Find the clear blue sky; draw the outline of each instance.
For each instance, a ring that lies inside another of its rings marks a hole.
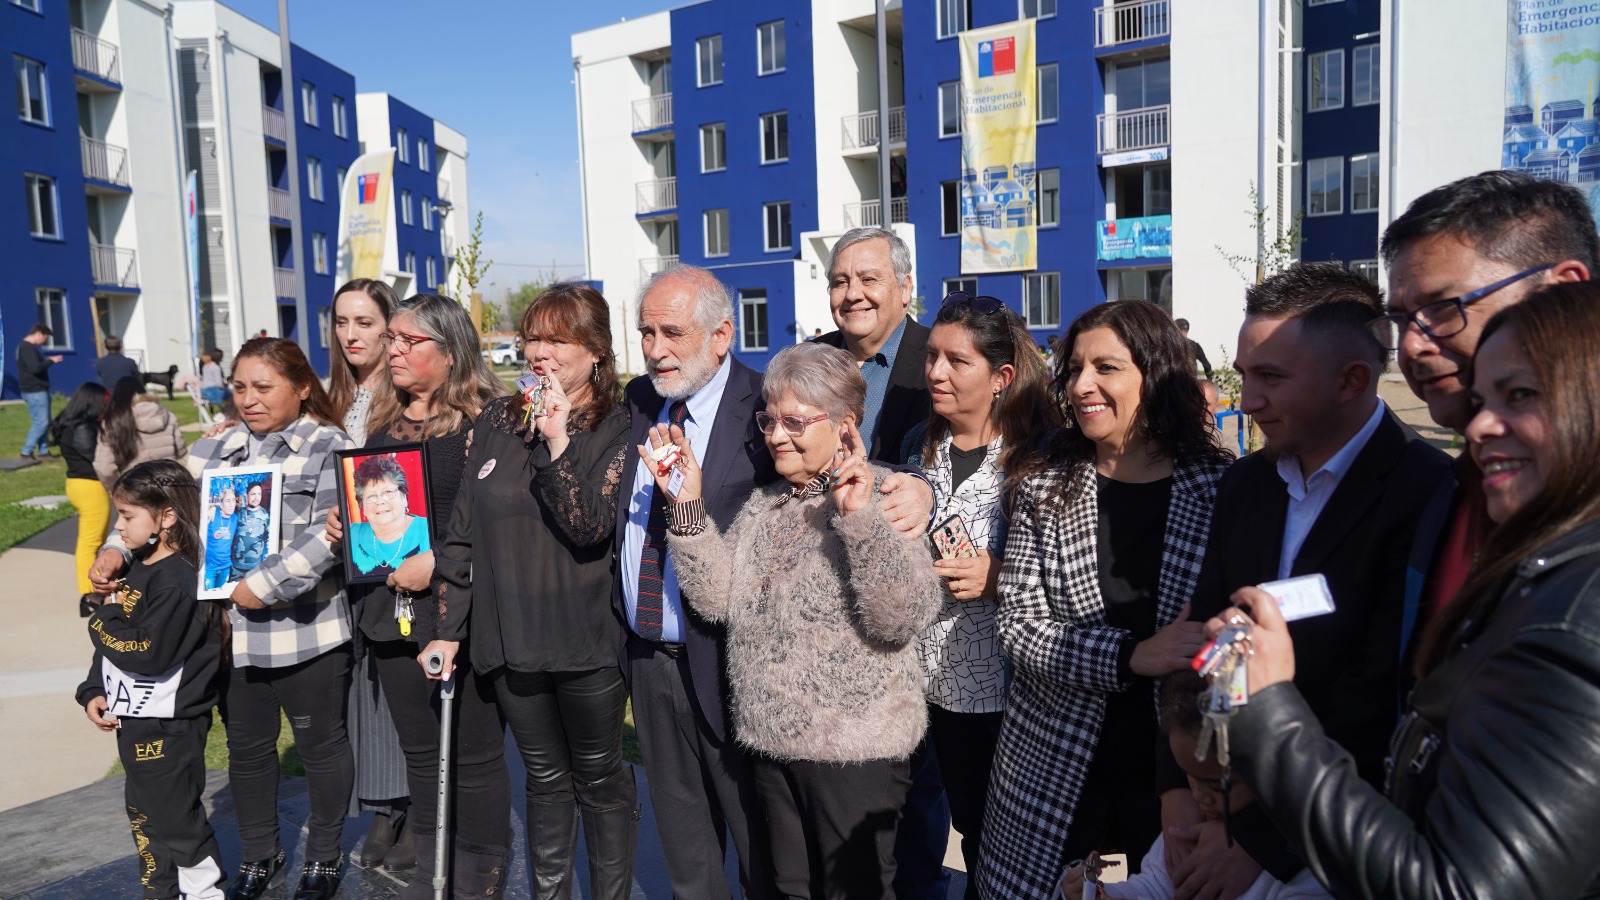
[[[569,35],[684,4],[685,0],[464,0],[444,4],[419,0],[288,0],[293,42],[355,75],[360,92],[383,91],[465,134],[469,142],[469,182],[471,215],[483,210],[486,253],[495,263],[485,278],[484,293],[492,300],[511,287],[554,271],[559,277],[581,277],[583,257],[575,104]],[[276,30],[277,0],[224,0],[225,4]]]

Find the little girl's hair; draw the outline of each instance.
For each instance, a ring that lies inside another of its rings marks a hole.
[[[114,501],[120,501],[146,510],[158,519],[164,509],[174,510],[176,521],[167,534],[177,553],[197,567],[199,563],[199,488],[196,480],[182,464],[170,459],[141,462],[126,471],[113,484],[111,495]]]

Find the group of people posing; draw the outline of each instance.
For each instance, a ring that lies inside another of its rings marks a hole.
[[[856,228],[838,239],[827,266],[835,332],[779,351],[762,374],[734,359],[732,300],[712,273],[683,265],[652,276],[635,301],[645,375],[618,385],[607,301],[587,285],[555,285],[532,302],[519,322],[524,354],[543,394],[510,394],[487,367],[461,305],[433,294],[400,300],[379,281],[347,283],[335,297],[334,332],[343,357],[325,390],[293,342],[257,337],[236,354],[230,387],[241,422],[195,443],[184,461],[135,464],[112,485],[120,538],[90,565],[96,662],[77,699],[100,728],[118,731],[147,897],[219,896],[226,881],[199,799],[211,705],[220,704],[244,860],[226,896],[255,899],[286,875],[276,807],[279,711],[287,714],[305,768],[311,809],[296,899],[335,895],[346,814],[377,809],[360,863],[414,869],[405,897],[431,897],[436,874],[461,898],[500,892],[511,853],[506,727],[526,767],[527,860],[535,897],[570,897],[580,822],[594,898],[629,897],[640,803],[621,746],[628,699],[674,897],[731,898],[723,867],[731,838],[744,898],[944,897],[943,847],[953,821],[968,872],[968,898],[1083,897],[1096,853],[1127,852],[1136,875],[1090,891],[1113,897],[1590,896],[1600,892],[1600,856],[1589,828],[1600,818],[1600,594],[1600,477],[1600,289],[1586,282],[1600,265],[1593,213],[1576,190],[1492,171],[1426,193],[1384,235],[1391,295],[1337,264],[1299,264],[1249,289],[1234,360],[1244,383],[1238,406],[1264,433],[1267,448],[1236,461],[1221,446],[1186,337],[1159,306],[1139,299],[1098,304],[1070,324],[1047,370],[1022,319],[996,298],[952,292],[926,327],[907,315],[913,295],[909,248],[889,230]],[[376,584],[345,583],[334,451],[427,442],[426,545]],[[281,545],[243,573],[227,602],[196,602],[200,473],[267,462],[283,465]],[[1205,754],[1204,682],[1190,666],[1210,634],[1249,627],[1248,700],[1229,720],[1230,760]],[[1391,355],[1438,425],[1464,435],[1467,451],[1454,460],[1405,427],[1376,393]],[[446,872],[435,872],[440,678],[457,682]],[[1286,624],[1261,584],[1308,573],[1326,576],[1334,611]]]

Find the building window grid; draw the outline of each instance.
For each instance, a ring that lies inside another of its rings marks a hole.
[[[959,82],[947,82],[938,85],[940,118],[939,123],[939,138],[945,138],[961,135],[961,98]]]
[[[1057,63],[1038,65],[1036,71],[1036,124],[1053,123],[1057,121],[1059,112],[1058,73]]]
[[[961,32],[967,30],[970,17],[970,0],[936,0],[936,23],[938,39],[952,38]]]
[[[764,204],[764,247],[767,252],[792,250],[791,204],[788,200]]]
[[[787,110],[760,115],[761,147],[761,160],[762,164],[787,161],[789,157],[789,139]]]
[[[42,287],[36,289],[37,320],[50,328],[52,333],[41,349],[52,350],[72,350],[70,320],[68,316],[65,289]]]
[[[1343,212],[1343,157],[1329,157],[1309,160],[1306,164],[1306,216],[1336,215]]]
[[[1353,47],[1351,63],[1351,104],[1356,107],[1373,105],[1380,102],[1381,56],[1381,48],[1378,43]]]
[[[1379,207],[1380,156],[1377,152],[1350,157],[1351,213],[1376,212]]]
[[[324,201],[323,174],[321,161],[314,157],[307,157],[307,185],[308,195],[311,200],[318,201]]]
[[[416,271],[416,254],[412,251],[407,251],[404,256],[404,271],[414,276]]]
[[[1344,49],[1336,49],[1312,54],[1308,60],[1309,76],[1307,82],[1309,112],[1315,112],[1344,108]]]
[[[1057,0],[1019,0],[1019,18],[1024,19],[1032,18],[1039,19],[1054,18],[1057,14]]]
[[[425,277],[423,283],[424,287],[430,289],[436,288],[438,284],[436,261],[434,256],[428,255],[425,259]]]
[[[726,124],[719,122],[700,126],[701,146],[701,173],[723,172],[726,168]]]
[[[729,221],[728,208],[706,210],[703,214],[703,223],[705,256],[709,258],[729,256]]]
[[[331,99],[332,121],[334,134],[339,138],[348,138],[348,126],[345,99],[334,95]]]
[[[14,59],[17,87],[19,114],[23,121],[44,126],[51,126],[50,107],[45,63],[17,54]]]
[[[420,170],[424,172],[429,172],[431,168],[431,161],[430,144],[423,138],[417,139],[417,163]]]
[[[317,94],[315,85],[308,81],[302,81],[301,89],[302,118],[304,123],[312,127],[319,127],[319,118],[317,106]]]
[[[697,73],[697,86],[702,87],[722,84],[723,80],[722,35],[718,34],[701,38],[696,41]]]
[[[757,27],[758,37],[758,75],[776,74],[786,70],[786,55],[785,22],[781,20],[761,24]]]
[[[1026,326],[1030,328],[1046,328],[1059,327],[1061,319],[1060,314],[1060,306],[1059,273],[1037,273],[1024,276],[1024,306]]]
[[[423,230],[429,232],[434,231],[434,210],[432,200],[428,197],[424,196],[420,198],[420,207]]]
[[[946,181],[941,183],[941,236],[954,236],[959,235],[961,228],[959,185],[958,181]]]
[[[403,188],[400,199],[402,223],[409,226],[413,224],[413,214],[412,195],[410,191]]]
[[[409,152],[408,133],[405,128],[398,128],[396,132],[395,146],[399,162],[405,164],[409,164]]]
[[[741,351],[764,351],[768,349],[768,339],[769,335],[767,309],[767,293],[765,289],[739,290]]]
[[[14,4],[24,9],[37,13],[41,11],[39,0],[11,0]]]
[[[1035,223],[1036,227],[1058,227],[1060,223],[1060,193],[1058,168],[1040,169],[1036,177]]]
[[[1365,260],[1352,260],[1349,264],[1349,269],[1365,277],[1376,285],[1379,279],[1379,263],[1377,259],[1367,259]]]
[[[29,216],[30,234],[35,237],[57,239],[61,238],[59,202],[55,177],[29,173],[25,175],[29,206]]]
[[[313,232],[311,241],[313,252],[313,270],[316,274],[323,275],[328,274],[328,251],[326,234],[322,232]]]
[[[963,291],[971,295],[977,296],[978,290],[978,283],[976,278],[956,278],[954,279],[945,279],[943,283],[944,297],[956,291]]]

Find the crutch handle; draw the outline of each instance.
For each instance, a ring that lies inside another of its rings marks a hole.
[[[444,656],[442,651],[435,650],[425,658],[425,670],[430,675],[438,675],[442,673],[444,669]]]

